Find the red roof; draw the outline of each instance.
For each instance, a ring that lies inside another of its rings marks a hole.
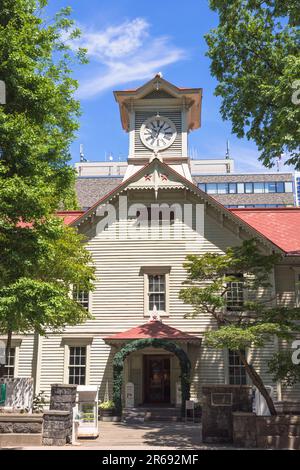
[[[84,213],[84,211],[79,210],[77,211],[58,211],[56,214],[58,217],[63,218],[64,223],[67,225],[69,225]]]
[[[179,330],[161,322],[157,320],[152,320],[142,325],[138,326],[117,334],[105,338],[105,340],[129,340],[138,339],[153,338],[170,340],[191,341],[199,341],[200,339],[196,336],[185,333]]]
[[[231,209],[229,210],[267,238],[274,244],[290,255],[300,255],[300,208],[265,208],[261,209],[257,208],[248,209]]]

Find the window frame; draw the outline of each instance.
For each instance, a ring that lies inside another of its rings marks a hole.
[[[92,300],[91,291],[79,290],[78,286],[74,285],[71,286],[71,291],[70,295],[72,299],[84,308],[89,312],[91,311],[91,306]],[[88,294],[87,295],[87,306],[84,306],[82,302],[76,298],[74,298],[75,289],[76,289],[77,297],[80,292]]]
[[[228,312],[238,312],[244,305],[246,299],[245,296],[245,289],[243,288],[241,289],[242,297],[242,301],[239,300],[239,295],[237,295],[237,300],[238,304],[234,305],[233,302],[235,301],[231,299],[232,305],[228,305],[228,294],[230,294],[231,290],[227,290],[226,295],[226,303],[225,310]],[[237,284],[242,284],[242,286],[244,286],[244,282],[235,280],[236,281],[231,281],[226,283],[226,287],[228,287],[228,284],[236,283]],[[238,276],[237,274],[232,274],[228,273],[227,276],[231,276],[230,275],[238,277],[243,278],[243,275]],[[236,291],[239,292],[239,290]]]
[[[231,385],[248,385],[250,382],[250,380],[244,366],[242,364],[240,365],[230,365],[230,351],[235,352],[232,350],[228,349],[224,349],[224,359],[226,367],[225,368],[225,380],[226,384]],[[230,383],[230,376],[231,378],[230,370],[231,366],[233,368],[239,368],[240,370],[244,370],[245,376],[245,383],[237,383],[239,384],[234,383]],[[247,361],[249,360],[249,353],[247,348],[244,350]]]
[[[69,353],[68,376],[68,384],[75,385],[86,385],[86,374],[87,352],[87,347],[84,345],[80,345],[78,346],[69,346]],[[72,376],[74,380],[77,376],[80,379],[78,383],[74,381],[70,381]],[[80,360],[80,364],[76,364],[76,360],[77,356]],[[71,357],[74,357],[75,362],[71,364]],[[81,359],[84,358],[84,364],[82,364]],[[83,383],[81,383],[81,378],[84,378]],[[75,354],[71,354],[73,348]],[[80,370],[76,375],[76,369]],[[77,349],[80,350],[81,351],[77,351]],[[72,370],[73,374],[71,375]]]
[[[14,378],[18,377],[19,373],[19,366],[20,348],[22,343],[22,339],[20,338],[12,338],[11,343],[11,349],[14,349],[15,351],[14,362]],[[6,337],[0,336],[0,340],[4,342],[6,345]]]
[[[157,310],[157,314],[162,317],[169,317],[169,309],[170,307],[169,302],[170,280],[170,276],[171,266],[145,266],[141,268],[141,274],[143,275],[144,285],[144,317],[149,317],[152,315],[152,311],[149,310],[149,276],[164,275],[165,277],[165,311]]]
[[[91,346],[94,338],[84,338],[76,337],[74,338],[63,338],[62,343],[64,347],[64,375],[63,379],[64,383],[69,384],[69,379],[70,357],[70,347],[86,347],[86,353],[85,376],[85,385],[90,385],[90,366]]]
[[[15,370],[16,362],[16,347],[12,345],[11,346],[9,352],[8,361],[8,363],[11,358],[11,351],[14,351],[13,358],[13,365],[11,365],[7,363],[5,363],[5,368],[6,372],[9,370],[7,369],[12,369],[13,374],[12,375],[8,375],[5,372],[4,378],[9,378],[7,379],[15,378],[16,376]]]
[[[300,268],[296,267],[293,267],[294,272],[295,286],[295,307],[300,307]]]

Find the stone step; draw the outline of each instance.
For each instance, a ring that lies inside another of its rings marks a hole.
[[[0,448],[11,447],[35,446],[42,446],[42,435],[33,433],[4,433],[0,435]]]
[[[136,408],[128,410],[124,410],[123,414],[123,418],[125,422],[142,421],[181,421],[181,411],[177,408],[154,408],[150,407],[148,408],[144,407],[142,408]]]

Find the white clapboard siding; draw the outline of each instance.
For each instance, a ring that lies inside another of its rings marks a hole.
[[[33,358],[36,358],[36,351],[34,347],[34,335],[29,335],[23,337],[20,343],[19,349],[17,369],[17,377],[32,377],[33,373]]]
[[[202,254],[206,252],[224,253],[227,247],[242,243],[235,231],[211,210],[205,211],[204,237],[177,220],[171,230],[165,227],[148,229],[147,237],[119,239],[115,235],[123,230],[134,231],[134,219],[117,221],[105,231],[97,234],[94,229],[99,218],[83,224],[81,231],[88,235],[87,249],[91,252],[96,271],[95,289],[90,295],[90,308],[93,318],[80,325],[69,327],[60,335],[50,334],[42,340],[41,363],[39,389],[49,391],[51,383],[62,383],[64,379],[65,361],[64,338],[90,338],[89,383],[100,386],[100,399],[108,399],[112,398],[112,364],[114,351],[104,341],[105,337],[128,329],[147,322],[150,318],[144,315],[144,278],[140,271],[143,266],[170,266],[169,285],[169,316],[161,320],[171,326],[192,334],[202,337],[205,331],[214,327],[211,317],[205,314],[200,315],[196,318],[184,318],[192,312],[192,307],[184,304],[178,297],[186,274],[183,264],[188,253]],[[224,351],[211,349],[202,344],[200,348],[193,345],[188,345],[188,353],[192,363],[192,379],[191,392],[193,398],[199,399],[201,387],[209,383],[225,383],[227,375]],[[294,301],[295,286],[292,275],[293,271],[288,267],[282,266],[275,271],[277,295]],[[272,379],[267,371],[267,363],[274,351],[274,346],[272,341],[264,350],[251,351],[254,366],[263,376],[267,384],[272,384]],[[19,366],[21,376],[30,375],[30,369],[35,353],[33,337],[28,336],[20,351]],[[138,403],[142,398],[142,389],[143,385],[136,361],[126,360],[127,377],[135,383]],[[173,367],[171,380],[172,384],[172,400],[175,400],[175,385],[179,375],[178,368]],[[185,195],[184,204],[193,200],[191,196]],[[257,295],[267,296],[268,292],[260,290]],[[291,394],[300,398],[298,390]],[[147,197],[142,201],[147,203]]]
[[[44,391],[48,396],[50,392],[50,388],[51,384],[64,383],[64,347],[62,343],[62,336],[52,334],[42,340],[41,360],[40,381],[39,391]]]
[[[276,291],[277,303],[284,306],[293,306],[295,302],[295,271],[289,266],[277,266],[276,269]]]
[[[164,156],[182,156],[182,115],[181,111],[169,110],[167,109],[160,112],[161,116],[167,117],[176,125],[177,135],[172,145],[168,148],[159,152]],[[150,156],[153,152],[152,150],[147,148],[142,142],[140,138],[140,129],[144,121],[150,117],[156,114],[152,111],[136,111],[135,116],[135,131],[134,152],[136,156]]]

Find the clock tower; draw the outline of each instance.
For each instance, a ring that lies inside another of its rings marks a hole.
[[[191,180],[188,162],[188,133],[200,127],[201,121],[202,88],[179,88],[162,78],[162,74],[157,74],[153,79],[135,90],[115,91],[114,96],[119,105],[122,125],[123,129],[129,133],[129,144],[128,167],[124,179],[125,180],[155,157],[169,165],[186,178]]]

